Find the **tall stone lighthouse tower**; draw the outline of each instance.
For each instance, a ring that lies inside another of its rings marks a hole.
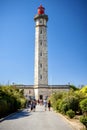
[[[35,61],[34,76],[34,87],[35,97],[38,101],[38,99],[43,99],[44,97],[45,95],[46,97],[45,91],[47,90],[45,90],[48,86],[48,58],[47,43],[47,25],[48,17],[45,13],[45,9],[41,4],[39,8],[38,6],[38,12],[35,16],[34,19],[36,24],[35,29]]]

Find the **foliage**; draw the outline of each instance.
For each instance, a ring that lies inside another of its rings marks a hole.
[[[69,96],[68,99],[68,108],[71,109],[76,113],[77,110],[78,112],[79,100],[77,97],[73,96]]]
[[[62,113],[66,114],[66,112],[70,109],[71,109],[76,113],[74,114],[78,113],[81,114],[84,108],[81,106],[84,106],[80,104],[84,104],[84,103],[79,103],[83,100],[86,100],[85,103],[86,106],[87,101],[86,98],[87,98],[86,94],[81,91],[83,89],[79,90],[81,89],[71,89],[67,92],[57,92],[52,94],[50,98],[52,105],[53,109]]]
[[[68,107],[67,98],[63,99],[62,99],[59,105],[59,110],[61,113],[66,114],[66,111],[68,111]]]
[[[67,111],[66,114],[69,118],[73,118],[75,116],[75,112],[71,109]]]
[[[11,86],[0,86],[0,118],[8,114],[18,110],[19,109],[24,107],[25,105],[26,100],[25,99],[23,95],[19,90],[18,88]]]
[[[82,88],[80,91],[81,92],[87,96],[87,85],[83,87]]]
[[[80,117],[82,118],[80,119],[83,124],[87,127],[87,86],[82,87],[84,88],[78,89],[74,87],[76,86],[70,86],[70,90],[68,92],[64,92],[54,93],[51,95],[50,100],[51,100],[53,109],[67,115],[71,118],[72,118],[76,115],[74,114],[82,114],[82,112],[84,116]]]
[[[59,104],[63,96],[63,93],[61,92],[59,93],[53,93],[50,98],[52,106],[54,110],[58,110],[59,106]]]
[[[87,113],[87,98],[85,99],[84,99],[80,102],[80,106],[82,110],[83,113]]]
[[[65,114],[66,114],[66,110],[67,112],[70,108],[71,109],[76,113],[77,110],[78,112],[79,102],[79,101],[77,97],[70,95],[72,96],[67,95],[64,99],[63,98],[59,106],[59,111]]]
[[[84,124],[86,127],[87,129],[87,116],[81,116],[80,118],[80,122]]]
[[[77,87],[73,85],[69,85],[70,89],[73,89],[74,91],[79,89]]]

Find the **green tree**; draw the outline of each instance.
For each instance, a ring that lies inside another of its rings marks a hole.
[[[18,88],[11,86],[0,86],[0,117],[4,116],[8,114],[18,110],[19,109],[23,108],[25,106],[26,100],[24,97],[22,92],[20,92]]]
[[[63,96],[63,92],[59,92],[61,93],[58,92],[57,93],[53,93],[50,98],[52,105],[53,109],[55,110],[59,110],[59,105]]]
[[[73,85],[69,85],[70,89],[73,89],[75,91],[79,89],[78,87],[77,89],[77,87]]]
[[[87,98],[85,99],[84,99],[80,102],[80,106],[82,110],[82,111],[87,117]]]
[[[80,91],[81,92],[87,96],[87,84],[85,87],[84,85]]]

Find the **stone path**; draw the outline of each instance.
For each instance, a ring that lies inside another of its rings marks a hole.
[[[5,120],[0,123],[0,130],[73,130],[71,126],[66,122],[66,120],[60,116],[59,116],[55,113],[52,111],[44,111],[44,106],[41,106],[37,105],[36,112],[30,112],[26,110],[28,109],[26,109],[21,112],[17,113],[12,116],[10,116]]]

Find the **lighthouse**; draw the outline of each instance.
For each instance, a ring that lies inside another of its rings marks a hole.
[[[69,85],[51,85],[53,84],[49,85],[48,82],[48,54],[47,47],[48,49],[47,44],[47,27],[48,15],[45,14],[45,9],[41,4],[38,8],[37,14],[36,14],[34,18],[35,24],[35,54],[34,71],[34,85],[17,85],[15,86],[21,89],[24,89],[24,95],[30,98],[31,99],[33,99],[35,97],[36,100],[42,100],[46,99],[53,93],[63,91],[69,91],[70,88]]]
[[[42,99],[46,97],[43,97],[48,95],[45,95],[45,91],[47,90],[45,90],[48,86],[48,58],[47,43],[47,27],[48,15],[45,14],[45,9],[41,4],[39,8],[38,6],[38,10],[37,13],[34,18],[35,24],[35,57],[34,72],[34,87],[35,97],[38,101],[38,99]]]

